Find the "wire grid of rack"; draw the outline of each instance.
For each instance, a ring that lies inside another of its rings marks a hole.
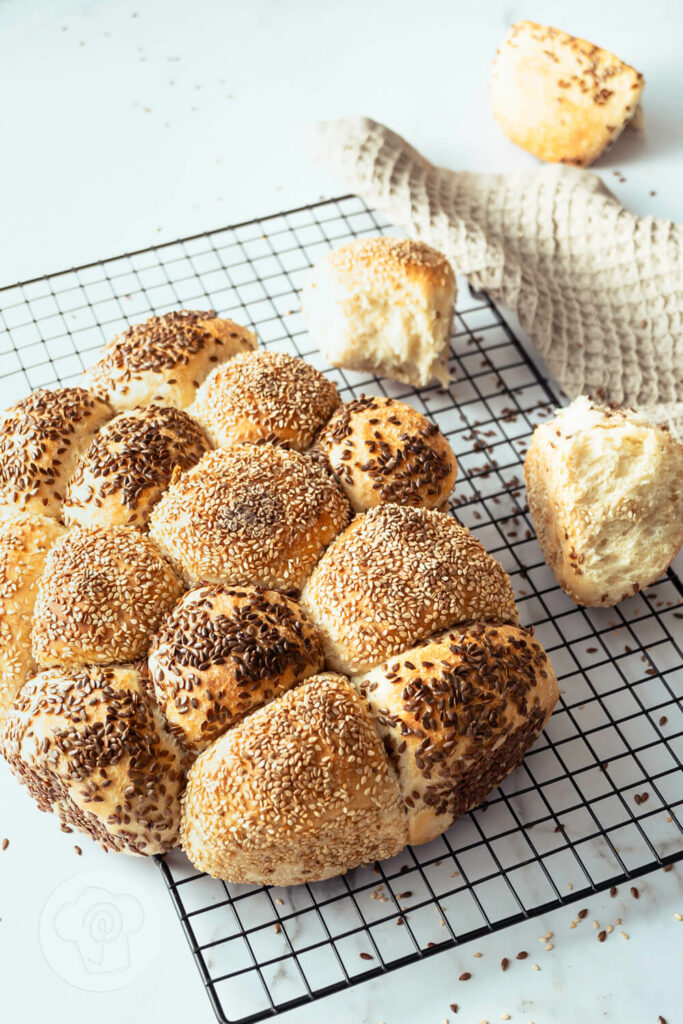
[[[460,470],[451,510],[502,563],[513,581],[523,623],[534,624],[560,679],[561,698],[546,730],[523,763],[484,804],[434,842],[332,880],[286,890],[226,884],[198,873],[178,851],[158,860],[218,1018],[233,1022],[255,1021],[574,900],[682,858],[683,656],[683,588],[673,573],[613,609],[580,609],[559,589],[543,561],[524,502],[522,463],[532,428],[550,414],[557,400],[493,304],[460,282],[451,357],[454,385],[417,390],[368,375],[331,369],[312,345],[299,314],[298,293],[306,270],[325,250],[354,236],[386,232],[390,226],[356,197],[347,196],[0,289],[0,400],[5,406],[36,386],[73,383],[104,341],[129,323],[173,307],[213,308],[255,328],[263,345],[307,358],[336,381],[343,401],[367,392],[405,399],[438,424],[456,452]]]

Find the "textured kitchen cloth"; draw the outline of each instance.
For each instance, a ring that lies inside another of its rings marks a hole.
[[[433,165],[393,131],[367,118],[352,118],[316,124],[311,141],[315,156],[353,191],[411,236],[420,238],[446,253],[456,269],[473,285],[514,310],[559,384],[571,398],[583,392],[597,399],[638,407],[680,434],[683,429],[683,227],[658,218],[637,217],[625,209],[593,173],[549,164],[533,171],[508,175],[456,172]]]

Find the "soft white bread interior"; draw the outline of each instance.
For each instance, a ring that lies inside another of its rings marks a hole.
[[[153,403],[184,409],[194,400],[199,385],[215,365],[241,352],[256,348],[258,342],[255,333],[227,319],[218,317],[214,311],[179,310],[151,317],[143,323],[132,326],[105,345],[97,362],[85,371],[82,379],[85,387],[104,397],[119,411]]]
[[[124,525],[145,529],[150,510],[168,486],[174,472],[183,471],[194,465],[211,446],[199,425],[183,411],[175,408],[153,405],[121,413],[99,430],[87,450],[81,457],[67,486],[63,513],[65,523],[103,526]]]
[[[38,584],[50,546],[64,533],[64,529],[54,518],[12,512],[0,519],[0,722],[9,709],[16,695],[30,674],[37,669],[31,651],[32,619]]]
[[[85,666],[72,670],[57,667],[37,674],[24,685],[0,732],[0,749],[12,770],[26,786],[41,810],[55,812],[67,828],[75,827],[107,849],[134,854],[162,854],[178,844],[181,793],[184,783],[187,755],[166,728],[162,714],[146,693],[138,672],[131,665],[103,667]]]
[[[579,605],[613,605],[656,580],[674,559],[683,542],[683,445],[636,413],[598,407],[585,397],[580,397],[550,420],[535,429],[523,466],[530,512],[544,557],[564,589]]]
[[[393,503],[438,509],[448,502],[457,474],[457,462],[450,445],[438,427],[411,406],[390,398],[363,395],[358,399],[346,403],[337,410],[316,439],[316,448],[327,457],[334,473],[355,512],[361,512],[380,504]]]
[[[520,762],[545,725],[560,694],[549,658],[530,632],[517,626],[474,624],[456,628],[430,639],[352,681],[367,701],[398,776],[408,816],[410,844],[427,843],[441,834],[462,814],[480,804]]]
[[[53,389],[39,389],[18,402],[0,417],[0,506],[8,506],[24,512],[60,518],[66,486],[80,455],[87,449],[94,434],[113,414],[111,406],[81,387]]]
[[[153,639],[148,663],[155,696],[172,730],[188,748],[199,751],[258,707],[324,668],[323,648],[314,626],[296,602],[280,593],[255,587],[231,587],[215,584],[196,587],[184,595],[164,621]]]
[[[490,86],[490,97],[493,114],[506,136],[516,144],[545,161],[587,166],[594,162],[618,137],[627,124],[636,116],[644,86],[642,75],[610,53],[593,44],[552,27],[522,21],[511,25],[494,60]]]
[[[447,364],[456,290],[455,275],[446,257],[423,242],[385,237],[358,238],[326,254],[313,269],[302,294],[302,309],[312,337],[333,365],[354,370],[368,371],[421,387],[435,380],[446,385],[450,379]]]
[[[328,666],[348,674],[362,673],[391,656],[412,647],[415,643],[439,630],[472,619],[518,623],[518,615],[511,583],[502,567],[467,530],[449,516],[436,511],[396,505],[383,505],[357,516],[325,552],[302,590],[301,601],[322,634]]]
[[[226,733],[198,757],[190,771],[183,801],[182,828],[183,848],[196,868],[233,882],[287,885],[321,880],[344,872],[355,866],[396,854],[407,843],[407,819],[396,778],[367,707],[346,678],[329,674],[315,676],[258,710]]]

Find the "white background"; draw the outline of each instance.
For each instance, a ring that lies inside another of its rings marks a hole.
[[[242,0],[148,0],[81,2],[6,0],[0,3],[0,88],[2,124],[0,170],[0,285],[337,194],[338,185],[311,165],[301,140],[307,124],[322,118],[364,113],[388,123],[440,164],[469,169],[502,170],[533,166],[532,159],[506,142],[487,111],[487,72],[495,47],[509,22],[524,17],[560,26],[610,48],[645,73],[647,133],[629,133],[596,169],[616,194],[636,212],[683,220],[681,97],[683,93],[683,5],[666,0],[520,4],[469,0],[362,0]],[[81,859],[50,818],[39,814],[3,770],[0,774],[0,835],[12,841],[0,858],[0,1004],[2,1020],[129,1022],[153,1019],[212,1021],[212,1012],[159,874],[153,864],[105,855],[83,839]],[[670,1024],[683,1021],[682,926],[672,916],[683,909],[680,869],[638,882],[641,899],[593,897],[585,926],[569,930],[570,909],[438,957],[284,1017],[283,1021],[376,1024],[434,1024],[498,1020],[507,1011],[514,1021],[554,1024],[579,1020],[648,1024],[662,1014]],[[73,875],[98,870],[113,892],[136,892],[147,920],[145,953],[131,969],[129,984],[114,993],[88,993],[66,983],[47,965],[39,943],[40,914],[56,888]],[[589,921],[606,923],[621,915],[630,938],[597,943]],[[502,974],[497,963],[524,947],[535,955]],[[555,950],[546,953],[537,936],[553,930]],[[456,979],[466,968],[474,976],[465,986]],[[454,1000],[461,1005],[457,1018],[448,1009]]]

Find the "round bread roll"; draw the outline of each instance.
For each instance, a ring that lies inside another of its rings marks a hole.
[[[447,829],[460,815],[477,806],[520,762],[543,729],[559,697],[557,681],[549,659],[530,631],[514,626],[477,624],[456,628],[390,660],[353,681],[367,702],[398,776],[408,816],[409,843],[418,844],[431,841]]]
[[[226,733],[198,757],[188,775],[181,825],[183,847],[195,867],[212,875],[235,882],[286,886],[329,878],[365,862],[392,856],[407,843],[406,815],[396,779],[366,705],[346,679],[329,673],[314,677],[258,710]]]
[[[83,382],[90,390],[105,397],[119,411],[154,403],[184,409],[193,401],[199,385],[214,366],[241,352],[255,348],[258,343],[255,333],[229,320],[217,317],[214,311],[197,311],[181,310],[150,317],[145,323],[132,326],[106,344],[97,362],[84,373]]]
[[[363,396],[342,405],[324,427],[316,441],[316,448],[325,454],[354,511],[361,512],[380,504],[392,503],[438,509],[447,501],[457,476],[457,461],[448,442],[439,429],[411,406],[393,399],[373,396]]]
[[[76,526],[54,544],[48,553],[35,604],[32,638],[33,656],[39,666],[119,663],[145,656],[152,635],[184,589],[172,569],[149,540],[135,529],[119,526],[111,528]]]
[[[179,478],[153,509],[150,519],[150,535],[163,553],[178,567],[189,581],[221,582],[228,584],[253,584],[276,590],[298,591],[325,547],[348,523],[351,508],[334,480],[313,457],[269,444],[243,444],[207,453],[196,466]]]
[[[239,442],[265,439],[284,443],[289,447],[302,451],[310,447],[316,432],[329,418],[340,402],[336,385],[308,363],[287,354],[260,350],[245,353],[214,369],[202,384],[190,412],[199,422],[217,447],[227,447]]]
[[[36,667],[31,652],[31,636],[32,618],[38,583],[50,546],[64,533],[64,529],[54,518],[14,513],[0,520],[0,721],[8,711],[16,695],[30,674]]]
[[[280,593],[255,587],[227,587],[219,584],[201,586],[185,594],[165,620],[153,640],[149,656],[149,670],[156,698],[171,728],[189,748],[199,751],[256,708],[324,668],[322,646],[312,623],[295,602]]]
[[[82,452],[86,450],[95,432],[114,413],[110,405],[81,388],[62,388],[57,390],[39,389],[21,400],[5,412],[0,420],[0,505],[35,514],[60,517],[66,485]]]
[[[500,564],[488,554],[478,540],[451,517],[435,511],[385,504],[356,517],[322,556],[302,591],[301,601],[322,634],[328,667],[350,674],[364,672],[389,657],[407,649],[434,632],[468,620],[481,619],[489,621],[518,623],[518,615],[510,580]]]
[[[358,238],[326,254],[313,269],[302,295],[302,308],[312,337],[333,365],[353,370],[367,371],[421,387],[435,379],[446,386],[450,378],[447,365],[456,289],[455,275],[446,257],[422,241],[384,237]]]
[[[64,508],[64,521],[68,524],[76,523],[101,526],[126,525],[145,529],[150,511],[166,489],[175,470],[184,471],[195,464],[211,446],[199,425],[186,413],[176,408],[153,405],[118,415],[97,433],[79,463],[67,486]]]
[[[146,695],[138,673],[132,666],[86,666],[70,670],[57,667],[40,673],[24,685],[0,733],[0,748],[10,766],[42,810],[56,813],[65,827],[78,829],[107,849],[134,854],[160,854],[178,845],[180,797],[184,784],[187,755],[166,729],[161,712]]]

